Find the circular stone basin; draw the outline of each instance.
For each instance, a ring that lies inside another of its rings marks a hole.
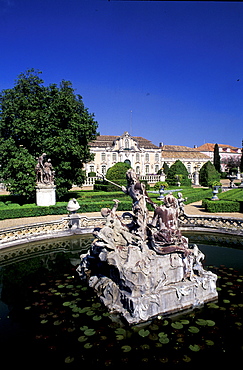
[[[224,366],[241,359],[243,352],[243,251],[238,243],[231,240],[229,245],[225,240],[215,244],[215,239],[206,238],[199,240],[200,235],[188,234],[190,243],[196,242],[206,257],[205,262],[206,268],[218,274],[218,301],[206,303],[202,308],[168,317],[159,316],[146,323],[131,326],[120,321],[116,314],[110,314],[87,284],[79,279],[76,268],[80,261],[80,254],[86,252],[90,245],[93,237],[89,235],[23,245],[19,247],[2,251],[0,268],[1,284],[0,319],[0,344],[2,359],[7,366],[23,366],[29,368],[52,366],[61,369],[100,368],[117,368],[128,365],[150,368],[154,366],[161,368],[189,369],[199,365]]]

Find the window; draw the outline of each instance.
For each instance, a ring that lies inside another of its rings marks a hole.
[[[156,164],[155,167],[155,173],[157,174],[159,170],[159,165]]]
[[[149,174],[149,165],[146,165],[145,168],[145,173],[148,174]]]
[[[106,166],[104,165],[102,165],[101,170],[102,174],[105,175],[106,173]]]
[[[103,153],[101,155],[101,161],[104,162],[106,161],[106,155],[107,154]]]
[[[155,162],[158,162],[159,160],[159,154],[157,152],[155,155]]]
[[[136,174],[140,174],[140,167],[138,166],[136,166]]]
[[[129,149],[129,140],[127,139],[125,139],[125,149]]]
[[[145,155],[145,161],[148,162],[149,162],[149,154],[147,152]]]
[[[117,157],[116,153],[113,153],[112,156],[112,161],[115,162],[117,161]]]
[[[139,162],[140,161],[140,157],[139,153],[136,153],[136,162]]]
[[[90,172],[94,172],[94,166],[92,164],[90,167]]]

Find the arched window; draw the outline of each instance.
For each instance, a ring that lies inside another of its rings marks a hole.
[[[146,165],[145,168],[145,173],[148,174],[149,174],[149,165]]]
[[[140,174],[140,166],[136,166],[136,174]]]
[[[129,149],[129,140],[127,139],[125,139],[125,149]]]

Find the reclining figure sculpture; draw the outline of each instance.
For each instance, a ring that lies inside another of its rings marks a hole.
[[[150,199],[143,184],[139,181],[133,169],[129,169],[126,174],[127,182],[127,187],[121,187],[122,191],[130,196],[132,200],[132,212],[125,212],[122,216],[118,216],[116,212],[119,206],[119,201],[115,199],[112,209],[106,208],[101,210],[102,216],[106,218],[105,225],[94,232],[95,238],[88,253],[81,255],[81,262],[77,270],[82,280],[86,279],[88,283],[97,293],[101,300],[111,312],[119,314],[130,323],[138,323],[159,315],[165,315],[195,307],[217,298],[216,284],[217,276],[211,272],[204,270],[201,262],[204,256],[197,246],[189,247],[187,238],[182,235],[179,229],[178,220],[180,210],[177,199],[170,193],[164,199],[164,204],[159,206]],[[151,205],[154,210],[153,216],[150,220],[147,204]]]

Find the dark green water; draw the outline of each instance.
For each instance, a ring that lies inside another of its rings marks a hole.
[[[2,363],[6,366],[22,366],[26,369],[49,367],[62,369],[113,368],[117,369],[129,365],[147,369],[154,367],[161,369],[189,369],[199,365],[212,366],[232,365],[241,359],[243,354],[243,250],[230,248],[223,241],[221,246],[205,243],[197,244],[206,256],[206,267],[218,275],[218,286],[219,298],[217,302],[205,304],[202,308],[173,317],[167,318],[160,317],[142,325],[135,326],[121,325],[115,316],[110,315],[91,290],[79,278],[76,271],[80,253],[84,253],[92,240],[82,237],[44,243],[27,248],[23,246],[21,254],[9,250],[2,262],[1,273],[0,330],[0,343]],[[195,236],[191,235],[190,242],[195,243]]]

